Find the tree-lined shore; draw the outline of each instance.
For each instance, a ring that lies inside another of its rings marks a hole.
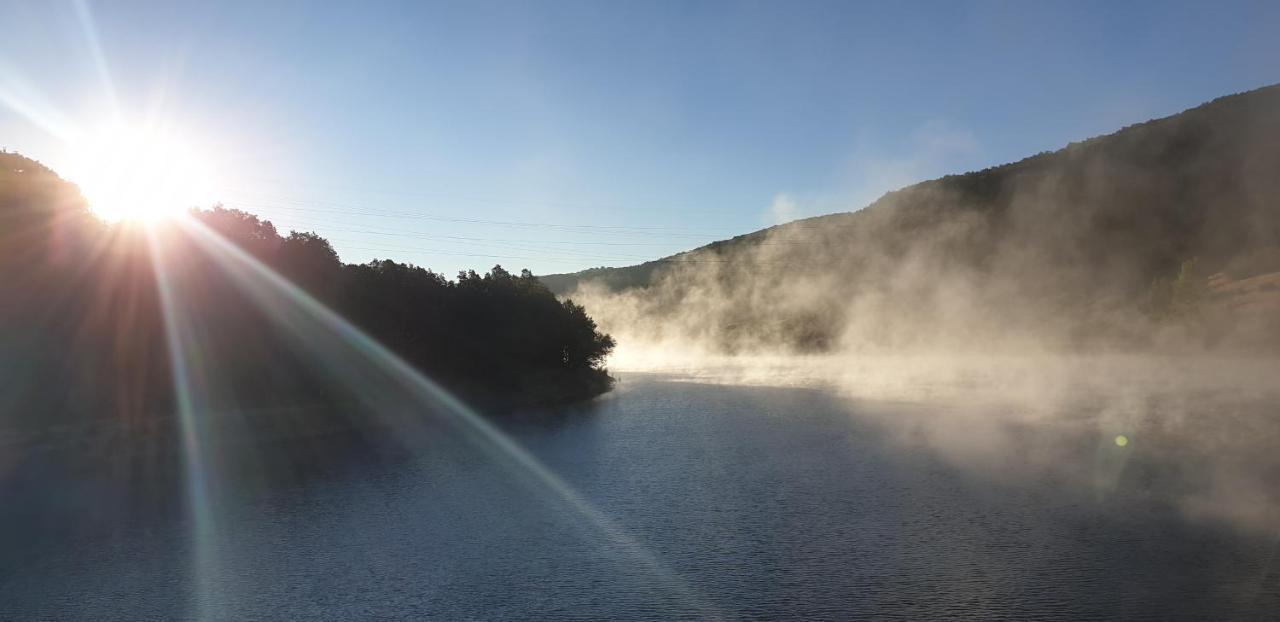
[[[337,335],[300,336],[282,328],[280,310],[262,306],[211,252],[183,239],[181,226],[106,223],[94,216],[77,188],[43,165],[15,153],[0,153],[0,370],[7,386],[0,403],[7,424],[37,426],[89,419],[142,420],[175,410],[173,351],[167,337],[158,273],[163,273],[183,313],[176,331],[190,342],[210,408],[253,409],[332,403],[361,398],[362,388],[335,376],[335,365],[316,350]],[[430,378],[475,403],[505,408],[566,403],[600,394],[612,386],[603,361],[614,345],[578,304],[559,299],[528,272],[513,274],[497,265],[485,274],[467,270],[453,280],[424,268],[385,259],[357,265],[343,263],[327,240],[312,232],[281,233],[270,222],[244,212],[217,207],[192,211],[188,217],[294,284]],[[155,237],[163,237],[164,255],[154,253]]]

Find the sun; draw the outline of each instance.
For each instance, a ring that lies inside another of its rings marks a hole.
[[[110,222],[133,221],[148,223],[183,214],[192,207],[206,206],[212,202],[212,171],[193,142],[170,130],[158,128],[117,126],[98,133],[77,148],[70,178],[79,185],[92,210],[100,217]]]

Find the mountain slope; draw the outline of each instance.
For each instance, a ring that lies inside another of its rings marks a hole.
[[[1152,340],[1154,321],[1189,315],[1181,299],[1211,299],[1208,276],[1232,280],[1280,270],[1280,85],[1245,93],[1224,97],[1185,112],[990,169],[924,182],[890,193],[860,211],[806,219],[758,231],[645,264],[541,277],[551,290],[583,300],[606,328],[645,339],[695,338],[721,349],[784,346],[805,351],[839,346],[1008,340],[1042,344],[1127,343]],[[1168,293],[1182,274],[1182,294]],[[1198,305],[1194,316],[1210,314],[1210,305]]]

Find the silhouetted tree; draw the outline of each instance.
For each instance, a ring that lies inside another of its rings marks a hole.
[[[106,225],[92,215],[77,189],[40,164],[15,154],[0,152],[0,367],[8,383],[0,404],[5,414],[22,410],[27,422],[48,422],[59,416],[151,416],[173,410],[173,396],[162,309],[148,233],[126,224]],[[344,266],[329,242],[312,231],[281,235],[272,223],[246,212],[218,207],[192,211],[190,216],[311,294],[420,369],[468,396],[514,405],[580,399],[606,390],[610,384],[602,362],[613,344],[577,306],[563,305],[527,269],[516,277],[498,265],[483,276],[467,270],[454,283],[431,270],[387,260]],[[181,304],[182,321],[200,337],[201,378],[229,388],[212,398],[239,407],[325,402],[334,382],[279,325],[220,263],[197,248],[171,244],[162,257],[171,288]],[[160,237],[181,235],[176,230],[156,232]]]

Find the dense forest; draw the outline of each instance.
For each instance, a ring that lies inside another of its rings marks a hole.
[[[889,193],[864,209],[795,221],[636,266],[540,277],[557,294],[573,294],[619,339],[699,344],[720,351],[778,349],[809,352],[844,349],[981,348],[1123,349],[1184,347],[1276,350],[1280,340],[1280,85],[1222,98],[1190,110],[995,168],[923,182]]]
[[[352,399],[352,378],[335,377],[334,361],[322,350],[333,335],[314,334],[305,340],[281,328],[281,313],[262,307],[215,257],[187,239],[178,225],[104,224],[89,211],[77,188],[40,164],[14,153],[0,153],[0,376],[5,380],[0,405],[6,424],[157,417],[174,410],[172,352],[168,351],[158,274],[164,274],[182,310],[180,331],[197,347],[200,381],[218,389],[210,392],[204,405],[237,409],[318,405]],[[497,266],[485,274],[468,271],[451,280],[429,270],[388,260],[345,266],[327,241],[313,233],[279,233],[271,223],[244,212],[217,208],[192,211],[191,218],[297,286],[425,374],[473,402],[502,408],[569,402],[607,391],[612,382],[602,364],[614,343],[575,302],[559,300],[529,272],[515,275]],[[167,249],[161,258],[153,253],[156,237]]]

